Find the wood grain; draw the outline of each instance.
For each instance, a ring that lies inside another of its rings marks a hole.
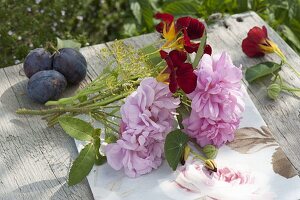
[[[16,115],[15,110],[21,107],[34,108],[42,107],[26,97],[26,87],[27,81],[26,77],[18,75],[22,65],[17,65],[0,70],[0,194],[0,199],[93,199],[87,180],[73,187],[68,187],[66,183],[68,171],[72,162],[77,155],[77,151],[73,139],[66,135],[59,127],[47,128],[45,123],[38,117]],[[286,94],[281,95],[277,101],[270,101],[266,95],[266,83],[262,82],[248,86],[248,92],[280,145],[297,170],[300,171],[300,129],[299,116],[300,103],[299,98]],[[244,68],[251,66],[264,60],[280,61],[275,55],[268,55],[263,58],[255,59],[247,58],[241,51],[241,42],[251,27],[256,25],[261,26],[266,24],[257,14],[251,12],[231,16],[213,25],[208,28],[208,42],[213,48],[214,53],[225,51],[229,52],[236,66],[242,64]],[[99,51],[103,48],[110,48],[111,42],[81,49],[88,62],[88,77],[80,87],[96,77],[101,71],[104,64]],[[289,62],[299,70],[300,57],[268,26],[269,37],[277,43],[287,57]],[[149,44],[157,39],[158,35],[154,33],[126,39],[125,43],[138,47]],[[281,75],[293,85],[300,87],[300,80],[288,68],[284,68]],[[69,88],[67,95],[73,92],[77,87]]]

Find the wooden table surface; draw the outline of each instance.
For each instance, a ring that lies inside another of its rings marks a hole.
[[[68,187],[66,182],[69,168],[77,153],[74,140],[64,133],[60,127],[50,128],[37,116],[21,116],[14,113],[20,107],[33,108],[39,108],[43,106],[33,103],[26,95],[27,77],[19,75],[22,64],[2,69],[0,69],[0,199],[81,199],[93,199],[87,180],[73,187]],[[265,85],[261,82],[250,86],[245,83],[248,87],[249,94],[280,145],[296,169],[300,171],[300,102],[298,97],[283,93],[277,101],[272,101],[267,98]],[[280,61],[276,55],[268,55],[263,58],[251,59],[242,54],[241,43],[250,27],[266,25],[271,39],[276,42],[287,57],[288,61],[300,71],[300,57],[254,12],[250,12],[231,16],[208,27],[208,42],[213,48],[214,53],[226,51],[232,56],[233,62],[237,65],[242,64],[244,68],[266,60]],[[109,48],[111,43],[82,48],[81,51],[88,61],[88,75],[86,81],[90,81],[100,73],[103,66],[100,52],[101,48]],[[126,39],[125,42],[139,48],[158,39],[158,34],[154,33]],[[285,80],[300,88],[300,80],[285,66],[281,73]]]

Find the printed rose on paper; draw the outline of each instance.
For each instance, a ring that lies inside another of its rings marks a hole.
[[[274,198],[274,194],[269,191],[269,187],[265,177],[263,175],[231,168],[227,166],[219,166],[216,173],[210,171],[205,168],[202,162],[195,160],[191,157],[189,158],[184,166],[178,169],[176,179],[172,182],[164,182],[161,186],[166,193],[176,199],[196,199],[194,198],[206,199],[239,200],[241,199],[245,200],[262,199],[266,200]]]

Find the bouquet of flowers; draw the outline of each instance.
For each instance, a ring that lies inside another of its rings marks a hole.
[[[162,21],[155,28],[161,34],[162,39],[150,45],[140,49],[135,49],[118,40],[111,47],[111,52],[103,50],[102,54],[106,59],[107,65],[99,76],[83,88],[76,92],[74,96],[53,101],[49,101],[44,105],[52,107],[42,110],[19,109],[16,113],[23,114],[42,115],[50,127],[59,123],[66,133],[78,140],[86,144],[71,167],[69,175],[69,185],[77,184],[87,176],[94,165],[100,165],[106,162],[115,170],[123,170],[128,177],[137,177],[158,168],[165,158],[170,166],[175,171],[180,164],[184,165],[189,156],[201,161],[207,172],[221,174],[225,171],[218,171],[217,164],[214,160],[218,152],[218,148],[234,139],[235,132],[239,125],[244,108],[243,93],[241,87],[241,81],[243,77],[241,67],[234,65],[229,55],[225,52],[214,56],[212,49],[206,42],[207,35],[204,24],[197,19],[189,17],[182,17],[175,20],[172,15],[165,13],[156,13],[155,18]],[[275,44],[269,40],[265,40],[266,44],[253,44],[254,38],[249,31],[248,38],[244,40],[242,46],[245,53],[251,57],[264,55],[264,53],[276,52],[284,59],[283,54]],[[256,79],[257,74],[252,71],[246,73],[246,80],[252,77],[252,81]],[[264,75],[276,72],[270,67],[270,71]],[[86,116],[84,121],[81,116]]]

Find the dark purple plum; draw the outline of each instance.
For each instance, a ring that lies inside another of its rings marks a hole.
[[[52,59],[51,53],[42,48],[38,48],[31,51],[30,52],[26,57],[23,65],[25,74],[29,78],[36,73],[40,71],[47,70],[51,70],[52,68],[52,63],[53,57]]]
[[[86,60],[82,54],[78,51],[74,49],[70,48],[61,48],[58,53],[55,54],[53,61],[53,69],[63,74],[65,77],[68,83],[72,84],[76,84],[83,80],[85,78],[87,71],[87,64]]]
[[[32,99],[38,102],[43,103],[47,102],[49,100],[54,100],[58,99],[67,86],[67,82],[64,76],[60,73],[54,70],[45,70],[47,71],[42,71],[38,72],[31,77],[28,83],[27,88],[28,96]]]

